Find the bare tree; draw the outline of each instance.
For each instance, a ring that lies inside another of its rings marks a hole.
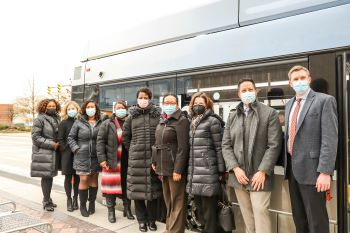
[[[28,81],[28,85],[29,91],[26,91],[26,92],[25,96],[17,98],[15,103],[14,110],[15,114],[22,117],[26,123],[32,123],[35,117],[35,108],[37,104],[42,97],[38,95],[38,90],[36,89],[34,76],[33,79]]]
[[[14,118],[18,115],[17,114],[14,109],[14,107],[11,103],[11,105],[8,105],[8,111],[7,109],[8,117],[9,121],[10,119],[10,123],[12,126]]]

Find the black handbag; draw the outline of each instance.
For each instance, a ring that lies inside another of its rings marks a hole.
[[[226,192],[225,185],[222,184],[221,186],[222,190],[222,198],[218,203],[218,223],[219,227],[223,229],[226,232],[230,232],[236,229],[233,206],[228,200],[228,198]]]

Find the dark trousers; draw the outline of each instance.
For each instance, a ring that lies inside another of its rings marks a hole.
[[[51,177],[42,177],[41,181],[41,185],[42,191],[44,197],[44,201],[49,201],[52,188],[53,180],[53,178]]]
[[[288,154],[288,166],[287,170],[288,174],[289,188],[293,215],[293,219],[295,224],[297,233],[329,233],[329,221],[326,206],[326,192],[317,192],[315,185],[309,185],[299,184],[295,178],[292,171],[291,162]]]
[[[194,200],[199,210],[199,214],[203,217],[204,228],[204,232],[207,233],[217,233],[217,212],[218,198],[217,196],[207,197],[194,195]]]
[[[156,221],[157,209],[157,199],[153,199],[155,200],[147,200],[149,201],[141,200],[134,200],[135,204],[135,210],[137,219],[139,223],[143,223],[154,222]],[[146,208],[146,204],[147,202],[147,206]]]

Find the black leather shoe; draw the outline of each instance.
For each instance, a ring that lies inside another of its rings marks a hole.
[[[142,232],[147,232],[147,224],[145,223],[139,223],[139,230]]]
[[[51,204],[53,208],[57,208],[57,203],[56,205],[50,197],[49,201]]]
[[[150,222],[149,225],[149,230],[152,231],[157,231],[157,224],[156,226],[155,222]]]

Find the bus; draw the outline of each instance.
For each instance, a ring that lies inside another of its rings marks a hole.
[[[349,122],[350,85],[349,81],[350,63],[350,0],[210,0],[202,5],[137,26],[121,33],[90,41],[86,55],[79,66],[75,68],[72,84],[72,99],[80,103],[88,99],[93,99],[98,102],[103,111],[112,111],[113,102],[119,99],[125,99],[130,106],[136,104],[136,92],[140,87],[147,86],[153,91],[153,104],[161,105],[163,96],[167,93],[175,93],[179,98],[182,109],[187,110],[193,92],[203,91],[209,94],[214,101],[214,111],[226,120],[230,111],[240,102],[237,93],[237,81],[242,78],[254,78],[259,90],[258,100],[279,110],[281,125],[284,123],[284,105],[294,94],[288,83],[288,70],[295,65],[303,65],[310,70],[313,81],[311,85],[315,91],[327,93],[335,97],[337,101],[339,128],[339,141],[335,175],[332,177],[331,192],[332,199],[327,204],[330,221],[330,232],[349,232],[349,202],[348,191],[350,174],[349,169]],[[274,185],[271,200],[270,215],[276,233],[287,233],[295,232],[289,197],[288,185],[284,178],[282,163],[280,159],[275,166]],[[236,232],[244,232],[244,224],[238,205],[235,201]]]

